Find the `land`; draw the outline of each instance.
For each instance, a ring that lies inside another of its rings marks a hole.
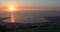
[[[42,23],[26,23],[24,24],[24,23],[5,23],[5,26],[4,25],[2,26],[3,29],[3,26],[4,26],[4,30],[7,27],[7,31],[10,31],[10,32],[60,32],[60,16],[44,16],[44,17],[47,20],[47,22],[42,22]],[[5,26],[7,26],[5,27]],[[1,25],[0,25],[1,26]]]

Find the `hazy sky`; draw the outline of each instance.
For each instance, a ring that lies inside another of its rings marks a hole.
[[[38,5],[48,5],[52,4],[52,5],[56,4],[60,4],[60,0],[0,0],[0,2],[4,4],[4,5],[8,3],[12,3],[10,2],[14,3],[18,3],[18,5],[33,5],[31,6]]]
[[[34,9],[35,12],[35,9],[42,9],[42,10],[38,10],[41,11],[45,9],[48,9],[47,7],[49,7],[49,10],[48,11],[51,11],[52,7],[53,9],[60,9],[59,7],[60,7],[60,0],[0,0],[0,8],[6,6],[6,5],[10,4],[10,5],[15,5],[19,7],[19,9],[22,9],[23,10],[23,9]],[[5,18],[6,16],[10,16],[10,14],[7,13],[7,12],[0,12],[0,18],[2,16],[2,17],[4,16]],[[20,15],[20,12],[19,13],[18,12],[16,13],[16,18],[19,18],[20,16],[19,15]],[[41,14],[42,15],[43,14],[44,15],[42,11],[40,14],[37,14],[37,15],[40,15]],[[3,11],[6,11],[2,8],[2,10],[1,11],[3,10]],[[53,15],[53,13],[50,12]],[[26,14],[27,15],[29,12]],[[19,11],[21,11],[21,10],[19,10]],[[19,14],[17,15],[17,14]],[[31,15],[29,14],[29,15]],[[22,8],[23,7],[23,8]],[[56,8],[55,8],[56,7]],[[18,11],[18,10],[17,10]],[[32,10],[33,11],[33,10]],[[57,12],[58,13],[58,12]],[[59,12],[60,13],[60,12]],[[34,13],[35,14],[35,13]],[[42,13],[42,14],[41,14]],[[48,13],[47,13],[48,14]],[[33,14],[32,14],[33,15]],[[55,14],[54,14],[55,15]],[[58,14],[57,14],[58,15]],[[19,16],[19,17],[18,17]],[[25,16],[24,16],[25,17]]]
[[[53,6],[58,7],[56,6],[60,7],[60,0],[0,0],[0,5],[1,3],[3,7],[4,6],[8,4],[15,4],[20,7],[39,7],[50,6],[48,7]]]

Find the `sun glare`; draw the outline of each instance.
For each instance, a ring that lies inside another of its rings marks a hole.
[[[11,11],[15,11],[15,7],[11,5],[10,7],[9,5],[9,10]]]
[[[9,8],[8,8],[11,13],[11,23],[12,23],[16,22],[14,21],[14,17],[13,13],[15,10],[15,6],[14,5],[10,5]]]

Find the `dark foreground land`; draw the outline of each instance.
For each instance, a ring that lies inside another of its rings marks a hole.
[[[60,27],[59,26],[57,27],[58,26],[50,27],[46,26],[48,25],[44,25],[39,27],[37,26],[33,26],[29,28],[24,28],[13,30],[7,31],[10,32],[60,32]],[[8,30],[3,30],[4,32]]]
[[[37,28],[25,29],[19,29],[13,32],[60,32],[60,27],[50,28],[50,29],[47,27],[37,27]]]
[[[47,16],[43,17],[47,20],[49,21],[41,24],[43,24],[44,25],[37,26],[33,26],[27,29],[18,29],[15,31],[13,32],[60,32],[60,16]]]
[[[5,26],[3,25],[0,26],[0,31],[2,31],[2,32],[7,32],[8,31],[8,32],[60,32],[60,16],[46,16],[44,17],[48,21],[43,23],[34,23],[34,24],[22,24],[21,22],[19,25],[18,23],[7,23]],[[10,29],[10,27],[13,27]],[[8,26],[9,28],[7,28]],[[6,28],[7,28],[7,29]]]

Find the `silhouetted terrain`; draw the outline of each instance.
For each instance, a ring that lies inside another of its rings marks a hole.
[[[6,31],[17,31],[15,30],[19,31],[17,30],[21,31],[21,30],[25,32],[26,31],[27,31],[28,30],[32,32],[33,29],[33,32],[34,32],[35,29],[35,32],[38,32],[38,30],[41,32],[42,29],[42,31],[47,30],[48,32],[48,30],[52,31],[50,30],[60,30],[60,16],[44,16],[45,20],[47,20],[47,22],[37,23],[6,23],[2,21],[6,19],[9,19],[9,17],[7,18],[1,18],[2,20],[0,20],[0,26],[4,27],[6,28],[3,28],[8,30]],[[3,24],[3,25],[2,26],[2,24]],[[0,28],[1,28],[2,27],[0,27]],[[32,29],[32,30],[31,31],[31,29]],[[25,31],[24,31],[24,30],[25,30]]]

